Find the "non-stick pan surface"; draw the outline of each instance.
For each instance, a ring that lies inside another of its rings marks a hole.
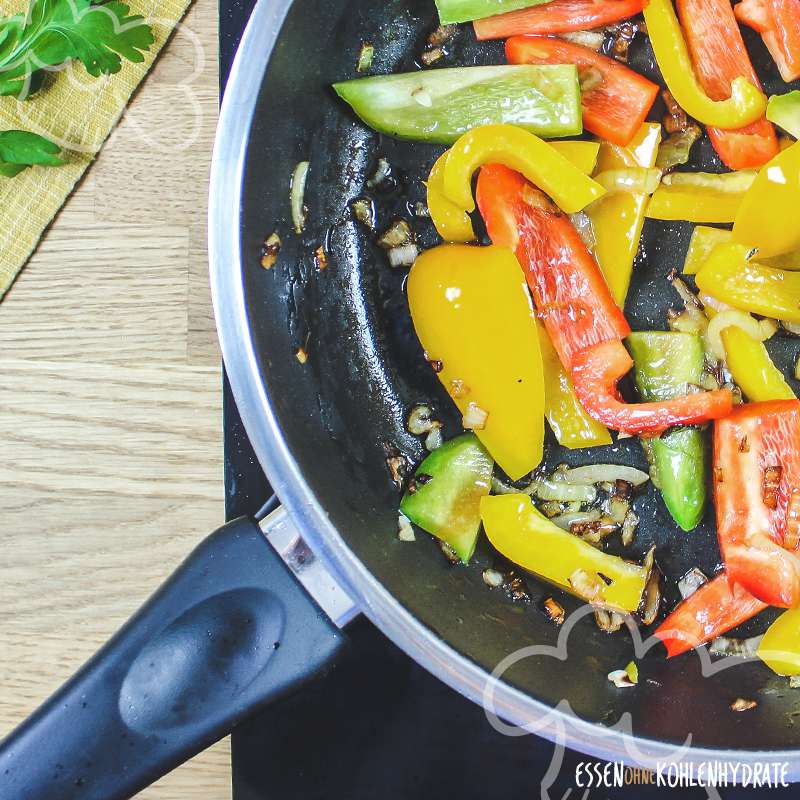
[[[245,295],[254,347],[270,402],[288,449],[309,488],[351,550],[386,589],[431,632],[489,673],[510,652],[531,644],[556,644],[559,631],[540,611],[541,601],[552,594],[571,611],[577,602],[527,577],[528,601],[513,601],[501,590],[488,590],[481,571],[501,562],[484,541],[470,567],[451,566],[427,534],[411,545],[397,540],[398,491],[385,465],[386,447],[397,447],[413,461],[424,455],[419,441],[404,430],[408,408],[421,401],[432,404],[449,438],[461,431],[457,414],[425,360],[410,323],[404,287],[407,270],[392,270],[369,232],[353,220],[348,204],[364,194],[376,202],[380,229],[399,216],[411,221],[423,247],[438,242],[431,221],[414,218],[410,206],[425,196],[421,180],[443,148],[395,141],[371,132],[336,100],[328,85],[353,76],[361,43],[375,45],[374,73],[415,69],[426,37],[437,25],[433,0],[296,0],[289,11],[261,86],[244,167],[241,227]],[[706,678],[694,653],[668,663],[660,646],[639,660],[640,680],[636,689],[616,690],[606,673],[625,666],[635,654],[629,634],[602,634],[589,616],[570,635],[567,660],[542,655],[522,661],[505,675],[511,684],[551,708],[566,700],[578,718],[612,726],[629,713],[632,733],[648,739],[681,744],[691,732],[693,746],[745,750],[787,750],[800,746],[800,726],[793,725],[800,696],[758,662],[743,664]],[[673,608],[678,596],[674,581],[694,565],[711,576],[720,566],[711,509],[698,529],[688,534],[677,529],[652,486],[634,502],[641,521],[634,551],[639,558],[655,543],[658,561],[667,577],[665,610]],[[665,277],[683,262],[692,225],[647,222],[625,313],[635,330],[666,329],[666,311],[680,302]],[[604,448],[569,453],[550,439],[546,451],[546,465],[615,462],[647,468],[638,442],[632,438]],[[503,63],[501,43],[477,44],[469,26],[462,27],[440,66]],[[289,180],[297,161],[311,161],[307,192],[308,226],[301,236],[294,235],[289,217]],[[744,33],[767,92],[785,89],[760,39]],[[780,335],[769,342],[770,353],[789,376],[800,348],[799,340]],[[391,163],[397,183],[389,192],[369,192],[364,187],[380,155]],[[646,39],[639,35],[631,49],[631,64],[651,78],[659,78]],[[284,240],[279,260],[272,271],[259,266],[263,240],[276,229]],[[723,170],[706,139],[695,148],[691,169]],[[736,715],[728,706],[738,697],[757,700],[757,708]],[[328,269],[318,270],[313,253],[323,243],[329,255]],[[301,365],[294,354],[302,346],[309,355]],[[743,633],[761,632],[766,616]]]

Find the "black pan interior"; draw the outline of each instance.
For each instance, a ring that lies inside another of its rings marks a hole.
[[[374,73],[412,69],[436,21],[433,0],[295,0],[265,77],[249,142],[242,217],[247,299],[256,345],[284,434],[311,487],[351,547],[393,594],[436,634],[489,671],[507,654],[527,644],[555,644],[558,631],[540,611],[541,601],[555,592],[528,578],[529,601],[513,601],[500,590],[488,590],[480,574],[498,559],[483,542],[470,568],[449,565],[430,536],[408,545],[397,541],[398,494],[385,465],[387,443],[417,461],[424,453],[419,441],[404,430],[407,409],[421,400],[433,404],[449,438],[460,431],[458,416],[423,357],[410,323],[404,291],[405,270],[392,270],[370,234],[353,221],[348,203],[360,195],[379,155],[390,160],[398,183],[393,191],[374,194],[381,228],[400,215],[411,221],[423,247],[438,242],[431,221],[412,218],[408,205],[425,198],[421,179],[444,148],[397,142],[369,131],[341,105],[328,88],[333,81],[352,77],[362,41],[375,45]],[[800,725],[794,726],[800,695],[758,663],[743,665],[703,679],[695,654],[667,663],[656,647],[640,663],[640,684],[633,690],[617,691],[605,676],[634,657],[629,634],[605,635],[589,617],[581,622],[571,637],[567,662],[546,658],[524,661],[507,676],[514,685],[551,706],[566,698],[577,715],[600,724],[612,724],[629,711],[635,733],[655,739],[682,742],[690,731],[696,745],[760,750],[800,746]],[[692,225],[647,223],[626,310],[634,329],[665,329],[666,311],[679,300],[666,283],[666,274],[682,264]],[[720,563],[710,511],[700,528],[686,535],[676,527],[652,488],[635,502],[641,523],[635,549],[638,558],[655,542],[658,562],[673,580],[695,565],[712,575]],[[547,447],[547,464],[611,461],[645,467],[639,444],[631,439],[590,453],[564,451],[552,440]],[[503,63],[500,43],[477,44],[470,28],[464,25],[440,66]],[[308,225],[302,237],[292,233],[289,215],[289,179],[296,162],[311,160],[307,194]],[[745,34],[768,92],[785,89],[759,37]],[[800,340],[777,336],[768,345],[778,364],[790,375],[800,347]],[[277,266],[268,272],[259,265],[263,240],[276,229],[284,242]],[[638,36],[630,51],[633,65],[657,79],[648,43]],[[718,172],[723,168],[706,140],[696,147],[692,168]],[[759,706],[745,715],[731,712],[728,705],[738,697],[756,699]],[[329,253],[329,268],[318,271],[313,251],[324,243]],[[668,583],[665,607],[673,608],[678,594],[673,581]],[[300,346],[308,350],[309,362],[302,366],[294,355]],[[750,634],[766,627],[763,618],[742,633]],[[554,594],[570,610],[575,601]]]

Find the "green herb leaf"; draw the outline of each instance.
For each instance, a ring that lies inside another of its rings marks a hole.
[[[96,5],[89,0],[32,0],[27,18],[20,15],[0,20],[0,95],[12,95],[24,99],[41,85],[42,69],[57,69],[74,59],[80,60],[90,75],[112,74],[120,71],[123,58],[133,62],[141,62],[154,40],[153,32],[140,15],[129,15],[129,6],[117,1]]]
[[[60,156],[61,151],[58,145],[42,136],[30,132],[17,130],[0,131],[0,176],[12,178],[31,165],[58,166],[66,163]]]

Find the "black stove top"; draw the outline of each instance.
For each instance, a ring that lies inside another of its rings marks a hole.
[[[483,710],[430,675],[385,638],[370,622],[359,618],[347,628],[352,645],[346,657],[327,677],[248,722],[233,733],[233,800],[393,800],[533,798],[623,798],[627,800],[673,797],[700,800],[708,796],[704,789],[668,789],[637,785],[622,790],[577,788],[576,769],[586,763],[603,767],[602,763],[568,752],[553,784],[545,796],[541,788],[555,749],[552,744],[533,736],[513,738],[502,735],[489,724]],[[229,518],[257,512],[272,492],[252,450],[225,378],[224,395],[226,512]],[[220,74],[223,88],[233,57],[254,2],[249,0],[220,0]],[[785,796],[793,790],[735,790],[719,790],[725,800]]]

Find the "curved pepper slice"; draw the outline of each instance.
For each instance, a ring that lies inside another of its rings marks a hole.
[[[737,326],[731,326],[721,331],[721,336],[725,349],[727,365],[735,382],[742,390],[746,398],[752,402],[782,399],[797,399],[782,373],[775,366],[771,360],[764,344],[750,336],[748,332]]]
[[[502,554],[521,567],[549,581],[597,606],[632,612],[638,608],[649,576],[648,569],[599,550],[580,538],[563,530],[539,513],[528,495],[522,494],[482,497],[480,508],[484,527],[491,544]]]
[[[697,284],[702,292],[737,309],[800,324],[800,272],[779,269],[752,262],[748,258],[752,252],[748,247],[732,243],[717,246],[696,275]]]
[[[783,676],[792,676],[800,674],[800,609],[790,609],[785,612],[776,620],[772,624],[765,633],[757,649],[757,655],[766,665],[776,673]]]
[[[673,426],[696,424],[723,417],[730,413],[733,401],[732,393],[728,389],[695,393],[665,401],[635,404],[628,404],[621,400],[617,390],[617,383],[633,366],[633,361],[620,340],[606,342],[583,350],[574,357],[571,375],[576,394],[581,403],[593,417],[612,429],[639,435],[655,435]]]
[[[739,406],[730,416],[716,423],[714,438],[714,483],[719,543],[729,578],[765,603],[783,607],[800,606],[800,559],[795,548],[791,551],[782,547],[787,535],[791,538],[789,513],[800,488],[800,400],[785,400]]]
[[[463,135],[452,147],[445,169],[444,186],[447,197],[459,207],[467,211],[473,211],[475,207],[471,185],[472,177],[478,168],[486,164],[503,164],[521,173],[550,196],[563,211],[569,214],[578,212],[607,192],[604,188],[581,172],[562,154],[534,134],[512,125],[486,125],[474,129]]]
[[[670,91],[679,105],[691,116],[707,125],[727,129],[743,128],[764,116],[767,102],[765,95],[745,77],[738,77],[731,82],[731,96],[728,100],[715,101],[709,98],[700,85],[695,75],[691,59],[671,0],[648,0],[644,8],[644,17],[659,68]]]
[[[448,150],[437,159],[432,168],[426,184],[427,192],[427,205],[433,222],[439,235],[447,242],[470,242],[476,239],[471,219],[466,211],[450,201],[444,193],[444,170],[449,154]]]
[[[730,581],[727,573],[722,573],[701,587],[678,606],[664,621],[653,634],[664,643],[670,658],[686,652],[720,636],[766,609],[769,606],[756,598],[739,585]]]
[[[623,314],[611,295],[601,271],[569,219],[557,209],[549,199],[517,173],[501,165],[493,164],[481,168],[477,189],[478,204],[493,243],[514,250],[526,276],[538,313],[565,368],[569,371],[574,354],[590,345],[627,336],[630,330]]]
[[[445,245],[424,252],[415,262],[408,279],[408,300],[415,330],[438,376],[462,414],[476,418],[471,426],[481,442],[510,478],[517,480],[535,468],[542,459],[544,434],[544,390],[542,361],[535,318],[528,293],[513,254],[504,248]]]
[[[800,206],[800,141],[780,153],[763,167],[744,197],[737,213],[733,230],[734,240],[749,247],[758,248],[760,258],[775,256],[800,248],[800,227],[797,223],[797,211]]]

